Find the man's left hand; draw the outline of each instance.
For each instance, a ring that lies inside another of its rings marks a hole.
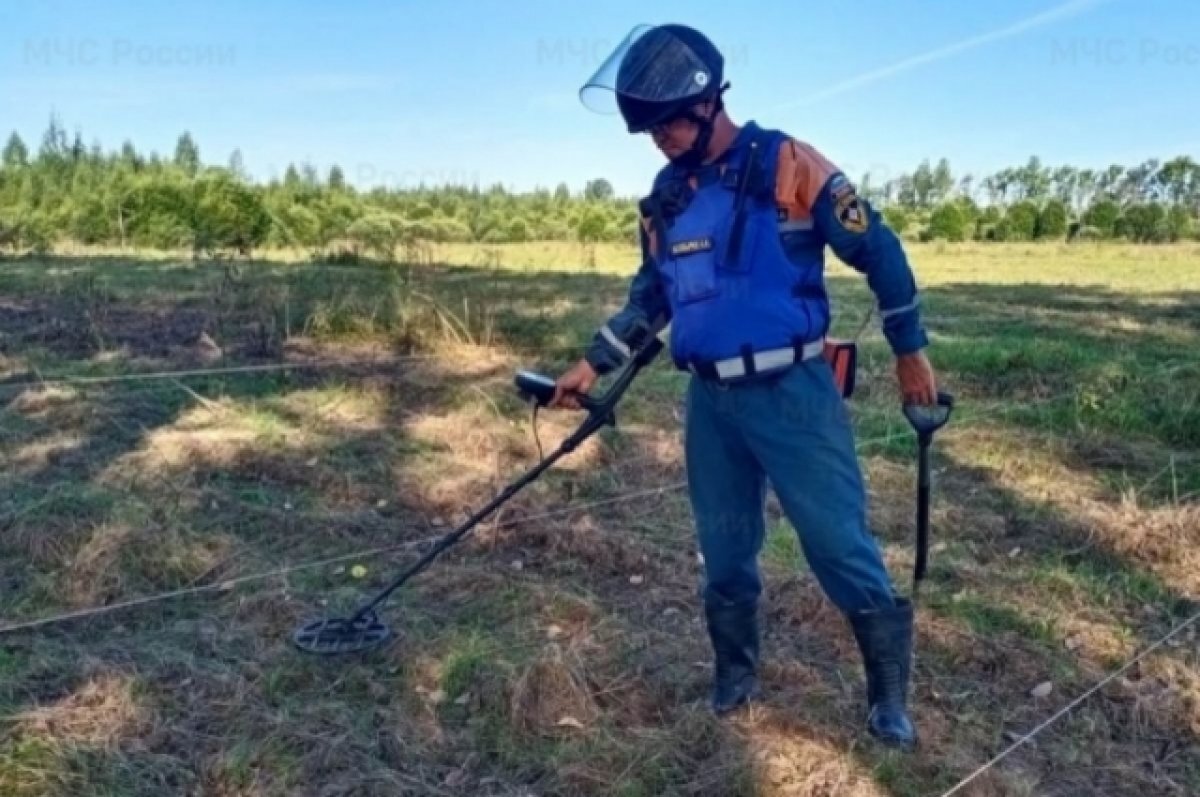
[[[933,406],[937,404],[937,392],[935,376],[932,366],[923,351],[918,351],[898,356],[896,363],[896,372],[902,397],[904,403],[926,406]]]

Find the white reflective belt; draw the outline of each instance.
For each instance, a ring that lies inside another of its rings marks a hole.
[[[762,373],[790,366],[796,362],[796,350],[792,347],[788,347],[757,352],[752,355],[755,373]],[[740,356],[714,362],[713,366],[719,379],[733,379],[746,376],[745,362]],[[821,355],[824,350],[824,339],[819,339],[806,344],[802,347],[801,360],[808,360]]]

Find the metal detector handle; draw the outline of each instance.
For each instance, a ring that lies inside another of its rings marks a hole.
[[[953,395],[939,391],[936,406],[927,408],[919,405],[904,405],[904,414],[918,435],[918,447],[917,543],[913,578],[915,586],[926,577],[928,566],[929,540],[929,518],[931,495],[931,473],[930,454],[934,433],[948,423],[954,406]]]
[[[656,337],[651,337],[649,341],[619,370],[611,385],[599,396],[589,397],[586,404],[581,400],[581,405],[587,409],[588,417],[579,428],[564,444],[573,446],[576,440],[581,441],[592,434],[600,427],[606,425],[615,425],[615,408],[641,369],[652,363],[663,349],[663,343]]]
[[[902,409],[906,418],[920,437],[932,438],[932,434],[949,422],[954,406],[954,398],[950,393],[938,391],[936,405],[928,406],[917,404],[905,404]]]

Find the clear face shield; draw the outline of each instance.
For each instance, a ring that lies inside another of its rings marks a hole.
[[[668,29],[647,25],[639,25],[633,29],[580,90],[580,99],[585,106],[598,113],[613,114],[618,112],[617,95],[642,103],[669,104],[700,97],[707,91],[714,77],[709,67],[689,45]]]

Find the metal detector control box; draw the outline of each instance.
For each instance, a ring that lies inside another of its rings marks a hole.
[[[546,406],[553,400],[556,389],[556,382],[545,375],[529,371],[521,370],[515,376],[515,385],[520,394],[524,397],[534,399],[539,406]]]

